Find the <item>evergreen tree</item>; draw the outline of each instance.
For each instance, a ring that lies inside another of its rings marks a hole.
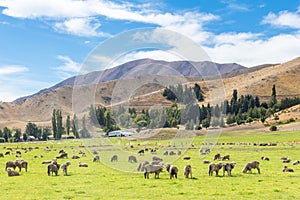
[[[26,127],[25,131],[26,135],[31,136],[35,136],[33,137],[38,138],[38,135],[39,131],[37,125],[33,123],[29,122],[28,122],[26,126]]]
[[[61,139],[63,133],[63,129],[62,116],[61,110],[57,110],[56,113],[56,120],[57,126],[56,124],[57,130],[56,140],[57,139]]]
[[[57,137],[57,130],[56,115],[56,111],[57,110],[53,109],[52,121],[52,125],[53,137],[55,140]]]
[[[74,114],[72,122],[72,131],[73,133],[76,138],[79,138],[78,127],[78,120],[76,114]]]
[[[22,134],[20,129],[14,129],[14,133],[13,137],[15,142],[19,142]]]
[[[12,137],[12,132],[9,128],[5,127],[3,129],[3,136],[5,140],[5,142],[8,142],[8,139]]]
[[[66,119],[66,131],[67,135],[69,135],[71,126],[70,116],[68,115]]]
[[[273,85],[272,90],[271,99],[269,105],[270,108],[273,108],[277,103],[276,91],[276,87],[277,86]]]
[[[200,101],[200,102],[204,100],[203,93],[202,95],[203,91],[201,89],[200,84],[199,86],[196,82],[193,89],[194,89],[194,91],[195,95],[198,101]]]

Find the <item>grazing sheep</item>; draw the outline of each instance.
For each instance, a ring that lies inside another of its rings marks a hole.
[[[16,167],[16,163],[13,161],[7,161],[6,164],[5,170],[6,172],[8,168],[13,168],[15,171]]]
[[[218,174],[219,170],[223,167],[223,163],[211,163],[209,166],[209,176],[212,176],[214,171],[216,172],[216,176],[218,176]]]
[[[219,153],[214,156],[214,160],[218,160],[221,159],[221,155]]]
[[[290,163],[291,159],[285,159],[287,160],[282,160],[283,163]]]
[[[4,154],[6,155],[10,155],[10,151],[8,151]]]
[[[57,177],[58,173],[58,169],[59,170],[57,166],[57,165],[52,162],[52,164],[51,162],[48,166],[48,172],[47,170],[48,176],[50,176],[50,172],[53,176],[53,172]]]
[[[203,160],[203,164],[210,164],[210,161],[208,160]]]
[[[99,162],[100,161],[100,157],[101,156],[97,155],[93,158],[93,162]]]
[[[168,164],[166,164],[166,168],[170,175],[170,179],[174,178],[174,176],[177,180],[178,168],[176,166]]]
[[[137,163],[137,158],[134,156],[132,155],[128,157],[128,162],[133,163]]]
[[[63,175],[66,176],[67,176],[67,167],[71,165],[71,164],[68,160],[67,162],[61,165],[61,167],[63,171]]]
[[[163,159],[156,156],[153,156],[152,159],[152,161],[157,161],[162,162],[163,160]]]
[[[156,165],[146,164],[144,167],[145,172],[144,173],[144,178],[147,179],[145,178],[149,179],[149,175],[150,173],[154,173],[155,174],[154,176],[155,180],[157,178],[159,178],[159,173],[162,172],[163,168],[163,166],[161,165]]]
[[[181,155],[181,151],[179,150],[178,149],[177,155],[180,156]]]
[[[164,151],[163,155],[167,156],[168,155],[168,151]]]
[[[24,168],[27,173],[28,166],[28,162],[27,162],[23,160],[17,160],[16,159],[15,164],[19,169],[19,170],[21,173],[21,169]]]
[[[78,165],[80,167],[88,167],[88,164],[79,162]]]
[[[155,149],[151,149],[150,153],[153,154],[157,154],[157,151]]]
[[[63,149],[59,151],[59,154],[67,153],[65,151],[65,149],[64,151]]]
[[[223,164],[223,176],[225,176],[225,172],[227,172],[228,176],[232,176],[231,173],[232,169],[235,167],[236,163],[234,162],[230,162],[232,163],[227,163]]]
[[[259,175],[260,173],[259,162],[257,161],[254,161],[247,163],[244,168],[242,172],[245,173],[247,173],[249,170],[251,174],[253,172],[250,170],[254,169],[257,169]]]
[[[145,151],[144,150],[144,149],[140,150],[139,149],[138,154],[139,156],[143,156]]]
[[[55,158],[59,159],[64,158],[68,158],[68,154],[66,153],[61,153],[60,155]]]
[[[269,161],[269,158],[267,157],[262,156],[261,159],[261,160],[265,161],[263,160],[268,161]]]
[[[171,156],[175,155],[177,154],[173,151],[170,151],[169,154]]]
[[[20,175],[18,171],[12,170],[9,168],[7,170],[8,176],[19,176]]]
[[[297,165],[300,164],[300,161],[298,160],[296,161],[295,162],[294,160],[293,165]]]
[[[81,156],[74,155],[73,154],[72,159],[79,159],[80,157]]]
[[[118,156],[117,155],[113,155],[111,158],[111,162],[115,162],[113,161],[117,162],[118,160]]]
[[[282,171],[285,172],[294,172],[294,170],[293,169],[286,166],[284,166]]]
[[[17,150],[16,153],[17,154],[21,155],[21,151]]]
[[[287,160],[289,158],[287,157],[281,157],[280,160]]]
[[[142,161],[137,168],[137,171],[142,171],[142,173],[145,169],[144,170],[145,165],[149,164],[149,162],[147,161]]]
[[[187,178],[190,176],[191,179],[192,177],[192,169],[191,164],[190,166],[189,164],[185,166],[184,169],[184,177]]]
[[[183,160],[190,160],[192,158],[190,157],[184,157]]]
[[[95,149],[93,152],[94,155],[97,155],[98,153]]]
[[[222,157],[222,161],[226,160],[230,160],[230,155],[226,155]]]
[[[43,161],[42,164],[49,164],[53,161]]]
[[[0,157],[4,158],[4,154],[2,153],[0,153]]]

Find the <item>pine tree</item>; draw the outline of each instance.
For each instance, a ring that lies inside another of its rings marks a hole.
[[[79,138],[78,127],[78,120],[76,115],[74,114],[72,122],[72,131],[73,133],[76,138]]]
[[[67,135],[69,135],[71,126],[70,117],[68,114],[66,121],[66,131]]]
[[[56,115],[56,111],[57,110],[53,109],[52,122],[52,124],[53,138],[55,138],[56,140],[57,136],[57,130]]]
[[[277,104],[276,91],[276,87],[277,86],[273,85],[272,90],[271,99],[269,105],[270,108],[272,108]]]

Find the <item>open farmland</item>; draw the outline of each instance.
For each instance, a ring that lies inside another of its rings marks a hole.
[[[28,173],[23,168],[20,177],[8,177],[5,171],[5,162],[16,159],[15,155],[8,155],[0,159],[0,176],[1,190],[0,199],[150,199],[169,199],[173,198],[178,199],[268,199],[285,199],[296,198],[300,196],[300,165],[292,165],[293,161],[300,160],[300,132],[247,133],[245,130],[238,133],[223,133],[218,140],[218,145],[214,146],[211,153],[207,155],[200,155],[199,150],[205,140],[206,136],[198,136],[194,138],[193,145],[177,159],[172,163],[179,168],[178,180],[170,180],[168,174],[165,169],[160,175],[160,179],[154,179],[154,175],[150,173],[150,180],[144,179],[143,174],[135,172],[137,167],[138,163],[128,164],[128,156],[119,155],[119,161],[110,165],[110,155],[114,154],[120,148],[138,157],[138,162],[151,157],[149,151],[143,156],[137,156],[138,150],[146,148],[158,148],[157,156],[161,157],[165,160],[169,160],[171,156],[163,156],[163,149],[173,145],[171,140],[151,140],[133,141],[115,138],[110,139],[114,146],[107,145],[107,139],[100,139],[57,141],[33,143],[21,143],[1,144],[0,152],[5,153],[8,147],[13,148],[13,153],[18,148],[34,148],[26,153],[21,149],[23,159],[29,162]],[[221,177],[208,176],[208,164],[203,164],[203,160],[213,161],[213,156],[218,153],[230,155],[231,161],[235,161],[236,165],[232,172],[233,177],[223,176],[221,171]],[[69,176],[63,176],[61,169],[58,176],[47,176],[47,166],[40,163],[45,160],[50,160],[57,156],[62,148],[69,154],[69,159],[58,159],[59,164],[69,160],[72,165],[68,168]],[[253,160],[260,161],[261,175],[254,169],[252,174],[243,174],[242,170],[245,164]],[[186,179],[183,175],[183,169],[186,164],[191,164],[193,172],[193,179]],[[113,169],[118,165],[123,166],[131,166],[132,173]],[[79,150],[86,152],[87,156],[79,159],[71,159],[72,154],[78,155]],[[293,173],[283,173],[281,168],[285,165],[291,167],[296,171]],[[98,152],[102,162],[92,162],[94,150]],[[253,143],[276,143],[278,146],[254,146]],[[292,161],[286,164],[279,159],[284,156],[288,156]],[[89,168],[78,168],[79,161],[89,164]],[[264,161],[260,160],[261,155],[269,157],[271,161]],[[190,160],[182,160],[187,156],[191,156]],[[44,152],[47,146],[50,151],[48,153]],[[44,157],[40,158],[41,153]],[[108,163],[111,167],[106,166]]]

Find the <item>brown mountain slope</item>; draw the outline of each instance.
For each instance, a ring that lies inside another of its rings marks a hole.
[[[51,118],[53,109],[62,109],[64,115],[68,114],[73,115],[73,111],[87,112],[91,102],[100,105],[107,105],[124,103],[130,101],[127,105],[139,108],[149,108],[155,106],[170,106],[172,102],[168,101],[161,95],[165,84],[182,82],[191,85],[198,82],[205,91],[206,99],[205,103],[211,101],[209,96],[218,96],[218,91],[224,91],[226,98],[230,99],[234,88],[238,90],[238,95],[244,94],[250,94],[259,96],[262,100],[268,101],[271,93],[272,84],[276,84],[277,94],[279,98],[291,96],[300,96],[300,57],[293,60],[279,65],[258,68],[256,71],[250,70],[239,73],[235,72],[235,76],[228,74],[222,80],[213,80],[203,81],[202,78],[192,77],[188,78],[184,77],[155,77],[151,76],[134,78],[125,80],[118,80],[87,86],[77,86],[74,88],[70,86],[66,86],[47,91],[28,99],[17,102],[7,103],[0,103],[0,129],[4,126],[17,127],[23,128],[28,121],[36,122],[40,125],[50,125]],[[76,103],[79,99],[80,104]],[[116,95],[116,90],[119,90]],[[121,85],[126,87],[119,87]]]

